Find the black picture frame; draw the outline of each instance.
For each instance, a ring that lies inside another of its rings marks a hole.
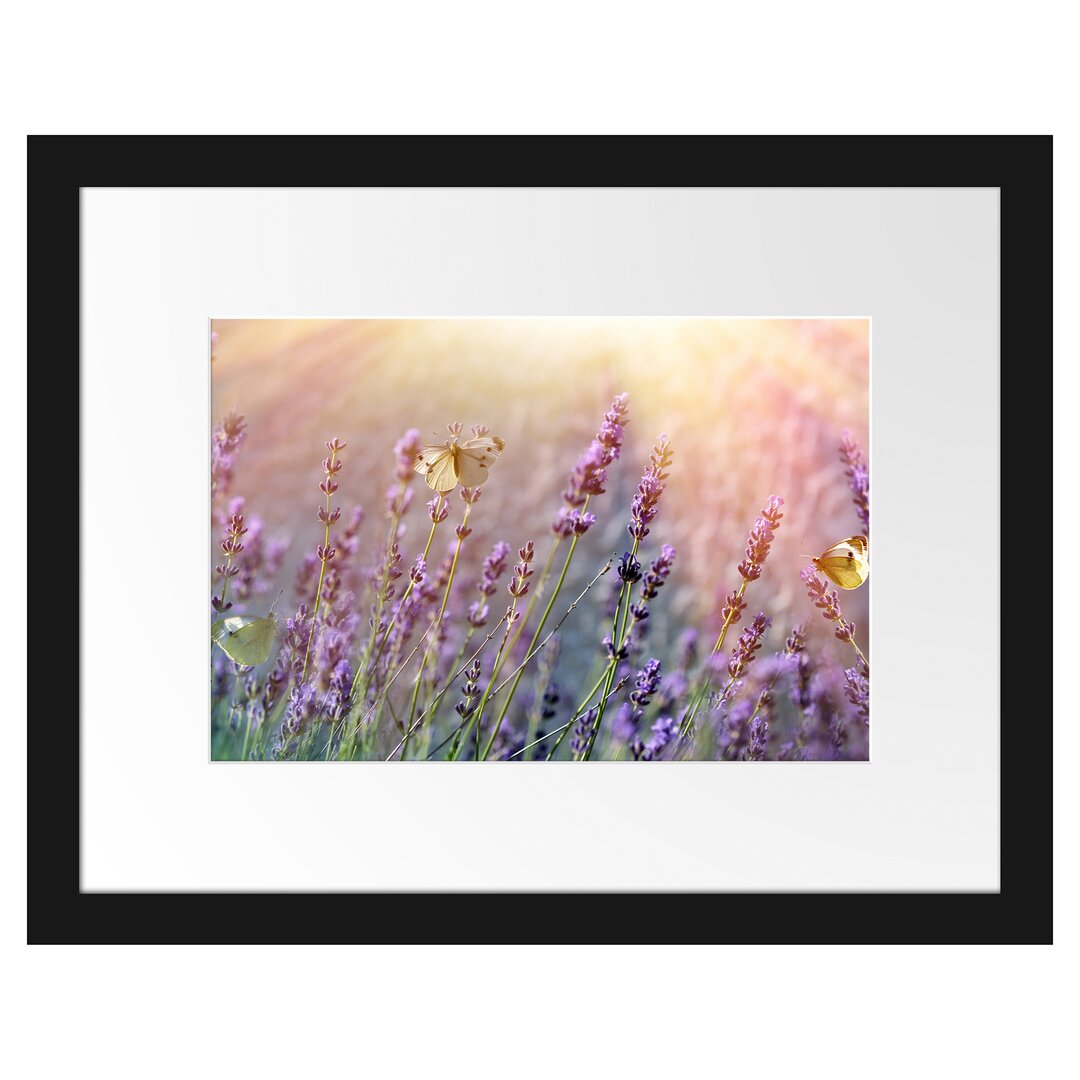
[[[1026,463],[1001,490],[1001,551],[1030,545],[1032,523],[1045,522],[1051,503],[1052,213],[1052,140],[1050,136],[653,137],[164,137],[30,136],[28,140],[29,581],[28,641],[43,641],[48,623],[49,654],[28,650],[28,939],[29,943],[238,942],[440,941],[571,942],[625,940],[627,924],[671,942],[1050,943],[1052,934],[1052,713],[1049,651],[1001,665],[1001,755],[1001,890],[996,893],[678,893],[679,918],[661,921],[644,916],[664,894],[611,894],[622,917],[610,920],[547,919],[554,894],[516,894],[515,904],[477,905],[477,893],[439,893],[439,919],[423,917],[433,901],[429,893],[327,893],[299,920],[296,893],[85,893],[80,890],[79,589],[46,568],[57,556],[41,538],[61,496],[43,478],[41,455],[69,454],[80,423],[78,398],[57,380],[68,359],[80,356],[80,192],[84,187],[317,186],[473,186],[990,187],[1000,189],[1001,461]],[[1001,567],[1002,629],[1018,622],[1043,637],[1051,616],[1051,590],[1023,591]],[[33,702],[46,679],[50,689],[46,716]],[[1039,526],[1040,542],[1050,546],[1051,532]]]

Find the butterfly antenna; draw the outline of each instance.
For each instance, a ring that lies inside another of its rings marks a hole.
[[[284,592],[284,588],[282,588],[272,604],[268,615],[273,613],[275,607],[277,603],[281,598]]]

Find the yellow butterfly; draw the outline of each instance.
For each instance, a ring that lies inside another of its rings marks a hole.
[[[855,589],[865,581],[869,572],[868,545],[867,537],[863,535],[856,535],[838,542],[829,548],[819,557],[807,556],[822,573],[838,586],[845,589]]]
[[[497,436],[479,436],[461,442],[455,435],[444,444],[426,446],[418,455],[414,464],[414,470],[424,476],[429,487],[441,493],[449,491],[459,484],[466,487],[476,487],[484,483],[489,474],[489,466],[498,458],[505,446],[504,440]]]
[[[269,614],[264,618],[248,615],[228,615],[214,622],[211,628],[212,640],[236,663],[247,666],[259,666],[267,660],[277,630],[272,607]]]

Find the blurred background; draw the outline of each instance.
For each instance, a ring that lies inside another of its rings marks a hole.
[[[676,567],[654,610],[650,641],[669,642],[688,624],[710,633],[725,593],[739,584],[737,567],[754,516],[771,493],[785,499],[784,519],[762,578],[747,589],[748,617],[763,609],[775,622],[766,648],[778,647],[794,622],[808,620],[813,646],[851,662],[810,606],[799,578],[800,552],[819,553],[837,540],[861,530],[836,446],[847,428],[869,458],[869,322],[863,320],[654,319],[497,319],[390,320],[217,320],[213,323],[212,410],[214,424],[232,407],[248,420],[229,493],[246,497],[246,512],[263,517],[268,533],[291,540],[279,585],[290,582],[300,558],[323,540],[317,517],[324,440],[336,436],[348,443],[336,501],[347,517],[358,502],[367,513],[360,535],[362,559],[371,564],[385,541],[384,495],[394,468],[393,445],[407,428],[418,428],[425,442],[444,442],[449,421],[486,425],[507,443],[474,511],[459,580],[472,583],[491,544],[504,539],[514,549],[533,538],[541,566],[567,477],[592,439],[614,394],[629,392],[631,417],[621,458],[609,471],[607,493],[589,503],[599,520],[580,547],[565,590],[568,604],[612,551],[630,548],[626,528],[631,498],[657,433],[671,437],[675,456],[666,493],[641,555],[647,563],[665,542],[677,547]],[[429,523],[424,510],[428,490],[420,476],[401,545],[407,563],[424,547]],[[857,641],[866,650],[869,587],[841,594],[844,614],[858,624]],[[441,542],[449,544],[462,507],[455,495]],[[580,621],[590,632],[599,625],[593,616]],[[443,555],[437,539],[430,562]]]

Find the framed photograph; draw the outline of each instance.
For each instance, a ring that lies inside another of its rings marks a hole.
[[[1042,625],[1049,593],[1011,582],[1000,554],[1050,501],[1045,469],[1003,488],[1001,464],[1049,438],[1051,141],[1047,138],[33,138],[29,141],[31,370],[37,418],[67,406],[47,380],[48,357],[79,356],[80,536],[70,708],[30,719],[30,941],[320,941],[443,938],[421,911],[435,893],[459,940],[618,941],[601,918],[543,920],[559,896],[675,903],[697,915],[642,931],[657,941],[1048,941],[1050,937],[1050,730],[1029,725],[1050,704],[1020,671],[1003,611],[1022,606],[1024,626]],[[289,913],[302,893],[321,893],[319,925],[297,925]]]

